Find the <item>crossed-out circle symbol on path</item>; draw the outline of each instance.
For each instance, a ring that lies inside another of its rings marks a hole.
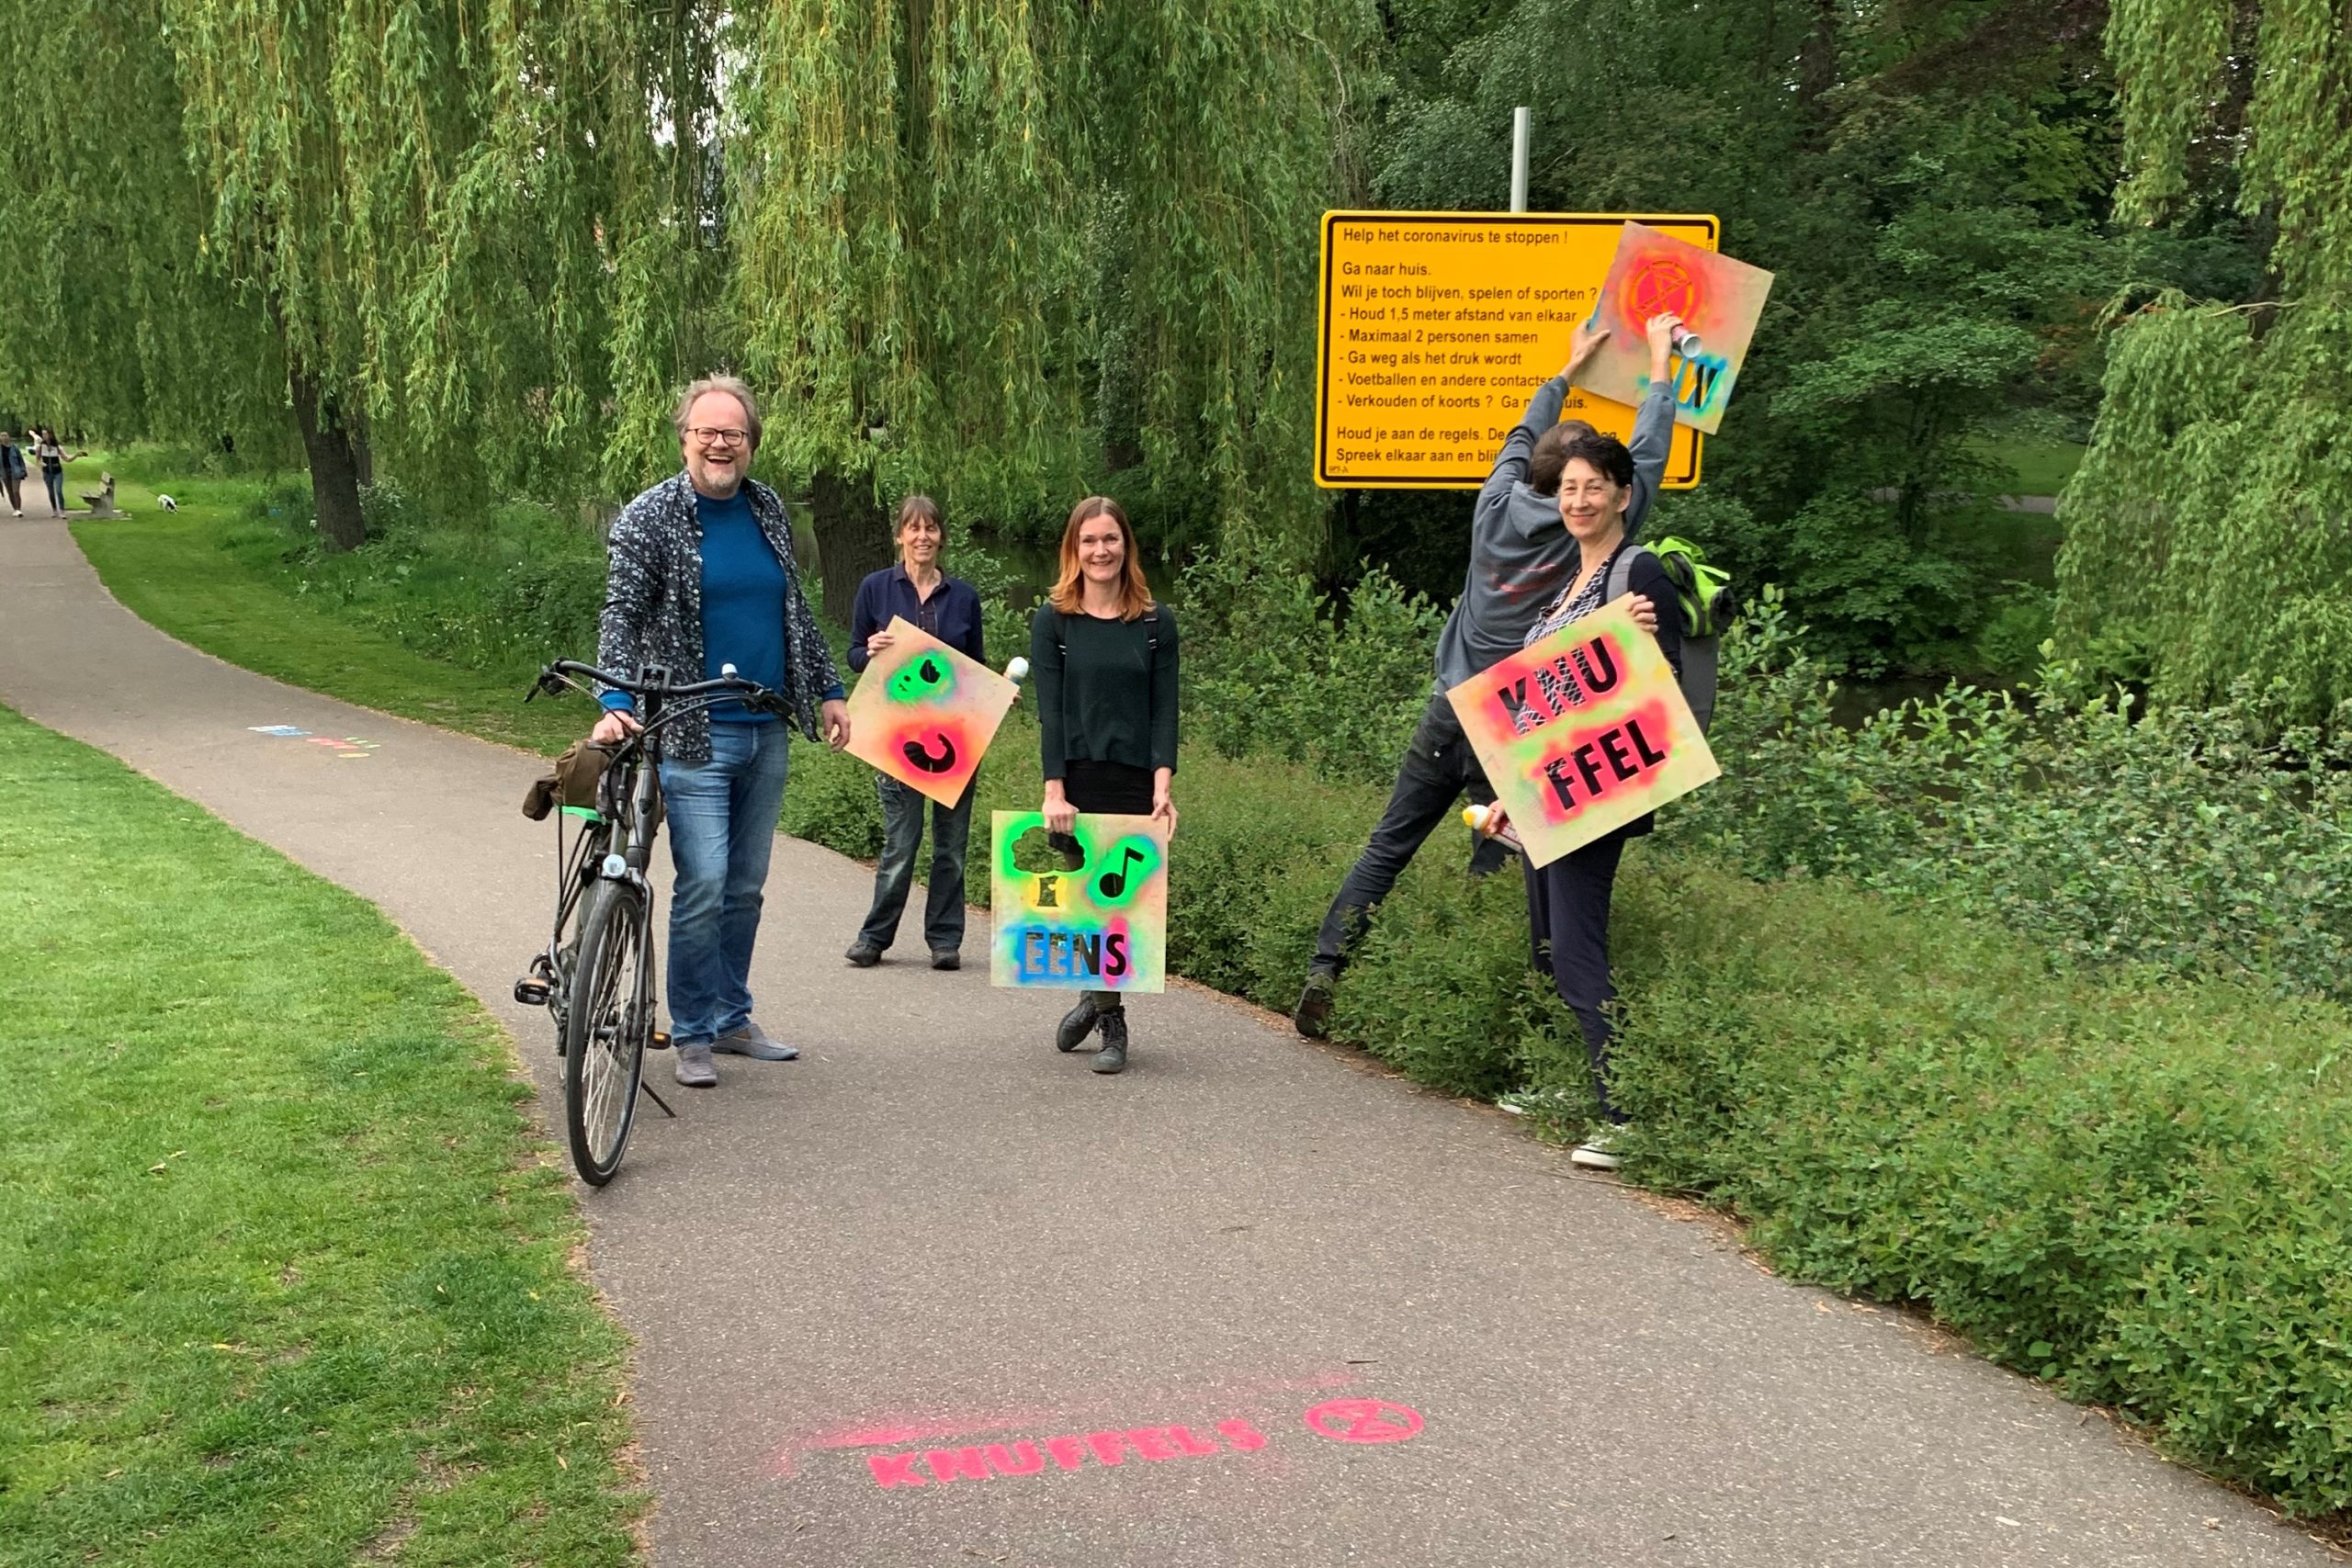
[[[1354,1398],[1330,1401],[1309,1409],[1303,1417],[1307,1427],[1320,1436],[1339,1441],[1364,1444],[1390,1443],[1410,1439],[1423,1428],[1420,1414],[1409,1407],[1376,1399]]]

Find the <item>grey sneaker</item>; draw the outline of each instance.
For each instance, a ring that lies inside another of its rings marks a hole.
[[[1612,1171],[1621,1168],[1623,1156],[1619,1151],[1620,1140],[1617,1130],[1605,1128],[1589,1135],[1570,1152],[1571,1164],[1586,1168]]]
[[[781,1043],[767,1036],[755,1021],[748,1021],[741,1028],[718,1037],[710,1048],[715,1052],[741,1055],[758,1061],[777,1062],[796,1060],[799,1055],[797,1048]]]
[[[933,949],[931,955],[931,965],[934,970],[944,971],[960,970],[960,951],[956,949]]]
[[[716,1087],[719,1080],[713,1060],[713,1047],[709,1045],[680,1045],[675,1052],[675,1080],[684,1087],[702,1088]]]
[[[846,951],[844,957],[850,965],[863,968],[875,966],[881,961],[882,949],[860,939]]]

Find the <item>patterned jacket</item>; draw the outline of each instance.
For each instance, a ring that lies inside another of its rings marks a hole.
[[[639,494],[625,508],[609,532],[608,594],[600,615],[598,665],[632,675],[647,661],[664,665],[677,681],[703,679],[705,660],[702,634],[700,528],[690,479],[683,471]],[[746,479],[743,487],[753,516],[783,568],[786,582],[786,692],[794,717],[806,737],[818,739],[820,705],[827,692],[841,684],[831,657],[801,587],[786,506],[772,489]],[[711,755],[708,715],[699,710],[663,727],[665,753],[682,763],[706,763]]]

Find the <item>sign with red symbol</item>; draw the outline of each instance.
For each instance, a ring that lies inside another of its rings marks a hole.
[[[1671,312],[1683,323],[1668,365],[1679,425],[1711,434],[1718,429],[1769,295],[1774,276],[1658,228],[1628,220],[1602,287],[1600,315],[1611,334],[1578,376],[1576,386],[1604,398],[1637,404],[1651,390],[1645,325],[1656,315]]]
[[[1408,1440],[1422,1431],[1423,1419],[1414,1408],[1376,1399],[1350,1398],[1329,1401],[1308,1409],[1303,1416],[1306,1427],[1319,1436],[1338,1441],[1360,1444],[1384,1444]]]

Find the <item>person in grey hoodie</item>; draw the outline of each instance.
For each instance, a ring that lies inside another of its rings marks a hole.
[[[1303,1036],[1324,1037],[1338,976],[1347,953],[1415,854],[1464,792],[1482,806],[1495,796],[1444,694],[1519,649],[1532,625],[1568,581],[1579,558],[1579,546],[1564,525],[1555,496],[1566,443],[1593,430],[1584,420],[1559,421],[1571,380],[1609,335],[1595,316],[1578,327],[1568,366],[1535,391],[1521,422],[1507,437],[1473,508],[1470,561],[1464,590],[1440,635],[1432,694],[1408,747],[1386,809],[1327,913],[1294,1021]],[[1630,444],[1634,476],[1625,516],[1628,537],[1637,530],[1660,481],[1670,449],[1675,406],[1668,368],[1677,316],[1664,313],[1647,321],[1651,389],[1639,409]],[[1501,866],[1506,852],[1499,840],[1480,836],[1472,850],[1470,871],[1482,875]]]

